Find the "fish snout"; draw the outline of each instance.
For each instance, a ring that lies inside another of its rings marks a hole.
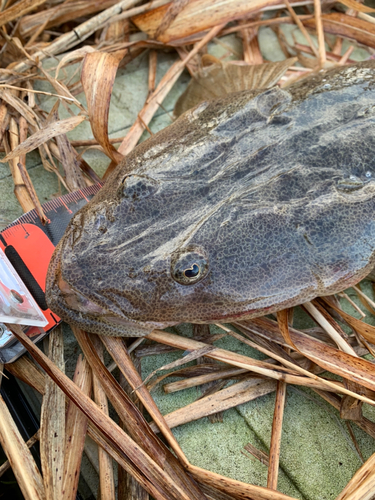
[[[48,307],[62,319],[71,324],[90,332],[99,334],[132,337],[148,335],[154,328],[163,328],[176,324],[175,322],[171,323],[156,323],[145,321],[140,321],[129,318],[126,314],[113,312],[109,308],[105,308],[96,303],[77,290],[69,283],[69,279],[64,276],[65,265],[61,258],[62,253],[66,250],[62,242],[56,248],[49,266],[46,283],[46,298]],[[78,266],[75,269],[75,278],[81,270]],[[72,255],[68,258],[71,262]]]
[[[105,309],[93,302],[77,291],[72,288],[67,281],[63,280],[61,273],[57,281],[57,285],[60,292],[61,297],[64,301],[67,306],[72,309],[79,312],[86,313],[92,315],[100,315],[105,313],[107,311]]]
[[[49,267],[46,283],[46,297],[49,307],[53,310],[62,307],[67,308],[80,313],[86,313],[95,316],[100,315],[106,312],[102,307],[95,303],[73,288],[63,277],[61,262],[61,248],[59,244],[52,257]]]

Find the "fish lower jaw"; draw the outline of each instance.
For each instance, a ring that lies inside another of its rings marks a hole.
[[[161,329],[177,324],[173,323],[143,322],[134,320],[125,316],[117,315],[103,307],[95,303],[71,287],[60,275],[60,276],[50,291],[49,298],[49,307],[65,321],[69,324],[76,326],[91,333],[115,336],[134,337],[145,336],[155,329]]]
[[[92,316],[89,314],[78,311],[74,311],[60,302],[58,305],[54,304],[53,309],[63,320],[69,324],[80,328],[88,332],[103,335],[126,337],[139,337],[148,335],[153,330],[156,328],[164,328],[164,325],[157,325],[137,322],[128,318],[109,315],[109,313],[101,316]]]

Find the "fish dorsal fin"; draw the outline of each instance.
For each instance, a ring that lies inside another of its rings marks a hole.
[[[266,63],[255,65],[240,64],[232,62],[223,62],[210,55],[204,55],[202,58],[202,68],[195,77],[190,82],[187,88],[177,101],[174,112],[177,117],[186,111],[194,107],[204,101],[226,96],[228,94],[245,90],[266,89],[275,85],[284,74],[289,67],[294,64],[297,58],[290,58],[283,61]]]

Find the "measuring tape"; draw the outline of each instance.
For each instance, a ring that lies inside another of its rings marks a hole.
[[[56,245],[60,241],[71,218],[82,207],[98,192],[102,185],[96,184],[80,190],[51,200],[42,205],[43,211],[48,219],[46,224],[42,224],[35,209],[23,215],[0,232],[0,363],[10,363],[19,357],[25,350],[3,323],[22,324],[24,332],[35,342],[40,340],[62,320],[48,308],[45,299],[45,283],[49,263]]]

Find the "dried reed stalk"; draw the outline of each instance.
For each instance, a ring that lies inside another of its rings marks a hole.
[[[80,168],[81,164],[77,159],[77,156],[66,135],[65,131],[61,131],[61,133],[57,133],[55,136],[56,143],[59,151],[60,161],[64,170],[66,183],[70,191],[76,191],[85,187],[86,185],[83,175]],[[58,111],[59,105],[59,101],[58,99],[49,114],[44,130],[48,129],[48,126],[53,124],[58,125],[63,123],[59,119],[59,115]],[[81,123],[78,119],[78,124]]]
[[[151,0],[151,1],[142,5],[141,6],[126,10],[124,8],[122,12],[110,18],[104,23],[103,22],[103,27],[107,26],[110,23],[116,23],[120,21],[127,20],[133,17],[147,12],[152,9],[157,8],[164,5],[169,0]]]
[[[157,51],[155,50],[150,50],[149,59],[149,68],[148,83],[148,87],[149,97],[155,90],[156,75],[157,67]]]
[[[84,180],[88,185],[94,183],[102,183],[101,179],[96,173],[85,161],[82,157],[78,156],[76,151],[73,148],[74,160],[74,165],[79,167],[82,171],[88,177],[84,177]],[[49,148],[54,157],[59,161],[62,161],[63,159],[60,154],[60,151],[57,145],[50,141],[49,144]],[[64,180],[64,185],[69,192],[69,187]],[[72,141],[70,144],[72,145]]]
[[[358,290],[360,290],[360,284],[357,285],[359,286],[356,286],[352,287],[361,303],[365,308],[366,310],[372,314],[375,312],[371,305],[371,299],[370,301],[366,300],[369,298],[364,294],[363,293],[358,293]],[[349,301],[354,308],[362,317],[366,317],[366,315],[359,306],[358,306],[352,301],[348,295],[343,293],[342,295],[338,294],[339,297],[345,298]],[[355,304],[355,306],[352,305]]]
[[[55,383],[50,378],[46,378],[46,386],[42,404],[40,428],[40,451],[44,485],[47,499],[61,500],[63,494],[64,451],[65,447],[65,395]],[[51,333],[49,337],[49,357],[51,361],[60,370],[64,370],[64,345],[63,340],[62,327],[58,326]]]
[[[138,397],[166,439],[168,443],[182,464],[186,467],[188,464],[186,457],[159,410],[135,367],[123,343],[121,338],[109,337],[100,337],[107,350],[121,371],[131,387],[136,391]]]
[[[321,4],[321,0],[314,0],[314,5],[315,21],[317,32],[318,39],[319,57],[319,64],[322,69],[326,61],[326,55],[325,46],[324,33],[322,21]]]
[[[17,165],[21,176],[24,182],[24,184],[31,199],[34,207],[39,217],[40,221],[44,224],[49,220],[44,213],[43,209],[30,178],[28,173],[24,164],[20,162]],[[21,120],[22,116],[20,119]]]
[[[354,46],[350,46],[341,58],[339,62],[340,65],[344,65],[348,62],[349,58],[353,51],[354,50]]]
[[[338,54],[336,54],[332,52],[326,51],[326,58],[328,61],[332,61],[340,63],[342,56]],[[294,48],[303,52],[310,53],[308,54],[313,54],[312,48],[308,46],[303,44],[298,43],[294,43]],[[355,63],[355,61],[350,59],[349,59],[345,62],[350,63]]]
[[[118,2],[113,6],[103,11],[76,27],[71,31],[62,35],[47,46],[33,54],[32,60],[28,59],[22,61],[18,63],[12,68],[14,72],[22,73],[24,71],[34,64],[34,61],[40,61],[50,56],[65,52],[86,39],[98,29],[102,28],[110,19],[140,2],[140,0],[123,0]],[[128,11],[129,15],[134,15],[135,12]]]
[[[291,497],[264,487],[247,484],[241,482],[218,474],[198,467],[190,464],[189,471],[194,478],[201,483],[214,488],[222,492],[232,496],[238,499],[259,500],[296,500]]]
[[[13,156],[12,162],[9,163],[14,184],[14,193],[22,208],[24,212],[34,209],[34,205],[27,189],[22,178],[18,165],[20,160],[17,154]],[[18,147],[19,141],[19,129],[15,118],[11,117],[9,125],[9,142],[10,148],[13,152]],[[7,149],[7,142],[5,142],[5,146]]]
[[[8,112],[8,109],[5,103],[1,101],[0,104],[0,144],[2,143],[4,135],[7,129],[9,124],[10,116]]]
[[[248,443],[248,444],[244,446],[244,449],[263,464],[269,467],[269,455],[266,453],[260,450],[254,446],[250,443]],[[246,454],[242,452],[245,456],[247,456]]]
[[[298,351],[321,367],[331,372],[358,383],[372,390],[375,388],[375,378],[373,372],[372,363],[364,359],[352,356],[336,349],[305,334],[293,328],[288,328],[289,335],[292,344],[288,344],[280,334],[279,326],[273,321],[266,318],[256,318],[250,322],[234,323],[245,335],[247,330],[252,331],[270,340],[280,343],[284,346],[289,347],[293,344]],[[362,323],[364,330],[368,325]],[[287,365],[287,362],[283,361],[282,362]],[[295,367],[296,371],[299,368]]]
[[[127,474],[125,478],[123,475],[124,469],[121,467],[119,467],[118,482],[118,498],[123,498],[127,500],[149,500],[149,495],[132,476]]]
[[[365,339],[372,343],[375,343],[375,327],[362,321],[361,321],[347,313],[346,313],[340,308],[331,300],[326,297],[322,297],[321,300],[327,304],[331,308],[342,317],[342,319],[358,333],[362,335]]]
[[[242,24],[232,27],[226,28],[221,31],[220,35],[223,36],[240,31],[243,29],[253,28],[263,26],[270,26],[282,24],[289,24],[294,21],[294,18],[285,16],[286,17],[281,17],[271,18],[260,20],[256,20]],[[309,15],[302,15],[298,16],[300,21],[306,21],[314,18],[313,14]]]
[[[372,8],[363,4],[356,0],[339,0],[339,2],[345,5],[350,9],[354,10],[356,12],[370,12],[374,13],[375,9]]]
[[[373,405],[374,401],[366,397],[347,390],[338,383],[334,383],[320,378],[301,368],[288,362],[284,358],[277,357],[278,361],[295,368],[297,370],[304,373],[307,377],[304,377],[276,371],[274,366],[273,370],[263,367],[260,362],[251,358],[222,349],[216,349],[206,355],[210,358],[243,368],[258,374],[270,377],[276,380],[281,380],[291,384],[304,385],[308,387],[325,390],[331,390],[356,397]],[[203,348],[206,344],[182,337],[161,331],[155,330],[147,336],[147,338],[185,350],[190,350]],[[273,353],[267,353],[272,357],[277,358]],[[221,324],[220,327],[225,328]]]
[[[162,19],[157,28],[153,37],[153,38],[157,39],[163,34],[184,8],[189,2],[191,0],[177,0],[169,4],[168,7],[164,14]]]
[[[199,358],[196,365],[183,368],[176,370],[171,371],[160,376],[155,379],[147,384],[146,385],[149,391],[151,391],[162,381],[167,378],[171,376],[183,377],[190,378],[190,377],[195,378],[202,375],[210,375],[214,373],[217,374],[225,370],[222,369],[218,363],[214,363],[204,358]],[[216,381],[220,379],[220,375],[217,375]]]
[[[62,492],[64,500],[75,500],[77,493],[80,468],[85,441],[88,422],[86,417],[71,400],[69,402],[66,414],[66,434],[65,453],[62,454],[64,461],[64,471],[62,481]],[[73,381],[84,394],[90,397],[92,385],[92,377],[91,370],[86,360],[79,355],[76,366]]]
[[[231,378],[235,378],[240,375],[248,373],[248,370],[239,368],[230,368],[226,370],[221,370],[215,373],[206,374],[190,378],[175,382],[170,383],[163,386],[163,390],[167,393],[171,393],[175,392],[189,388],[198,386],[203,384],[221,379]]]
[[[358,285],[356,285],[352,288],[356,291],[357,295],[364,300],[363,304],[367,305],[368,310],[373,314],[375,314],[375,302],[370,299],[366,294],[364,294]]]
[[[23,143],[15,145],[10,153],[8,153],[6,157],[0,160],[1,163],[8,162],[15,159],[19,156],[34,150],[49,140],[60,134],[64,134],[72,130],[86,119],[86,117],[77,115],[66,119],[53,122],[36,132],[25,140]],[[20,160],[16,160],[18,164]]]
[[[260,49],[257,34],[258,36],[258,25],[257,27],[247,28],[242,28],[240,34],[241,32],[243,51],[243,58],[246,63],[251,64],[262,64],[264,61]],[[246,24],[246,21],[239,21],[240,25]],[[238,58],[241,59],[241,56]]]
[[[128,500],[149,500],[149,495],[136,480],[135,478],[130,475],[118,463],[118,487],[117,485],[118,498],[125,498]],[[142,411],[142,406],[137,397],[121,372],[118,379],[121,386],[138,408]],[[136,359],[135,361],[137,370],[140,370],[141,366],[140,360]],[[125,425],[120,421],[120,426],[125,430]],[[97,339],[100,344],[102,349],[104,348],[99,339]]]
[[[204,363],[204,356],[215,349],[215,346],[208,345],[203,348],[195,350],[191,352],[185,356],[170,363],[166,364],[150,373],[143,382],[145,385],[149,380],[149,379],[155,375],[157,371],[173,369],[177,367],[185,364],[195,360],[199,358],[203,358]],[[142,386],[142,380],[141,383]]]
[[[70,144],[75,148],[91,146],[94,146],[99,144],[97,140],[95,139],[87,139],[83,140],[74,140],[70,141]],[[119,137],[117,138],[109,138],[109,142],[112,144],[121,143],[124,138],[125,137]]]
[[[270,8],[284,8],[286,5],[278,0],[253,0],[250,3],[245,0],[223,0],[218,9],[216,0],[190,0],[181,13],[170,24],[166,30],[157,38],[164,43],[170,43],[210,29],[214,26],[247,17],[252,14]],[[138,28],[148,34],[150,38],[156,38],[155,35],[170,5],[170,3],[143,15],[137,16],[132,19]],[[194,23],[190,22],[194,18]]]
[[[25,444],[29,449],[32,448],[37,441],[39,441],[39,429]],[[8,470],[12,467],[11,466],[9,460],[5,460],[0,467],[0,477]]]
[[[351,305],[361,316],[363,318],[367,317],[366,316],[366,315],[357,305],[345,292],[342,292],[338,294],[338,296],[346,299]]]
[[[303,306],[313,318],[330,336],[341,349],[343,351],[353,356],[357,357],[357,355],[352,347],[344,340],[340,334],[331,324],[317,307],[315,307],[313,303],[307,301]]]
[[[99,466],[99,476],[101,500],[112,500],[115,496],[115,484],[114,480],[112,459],[100,446],[98,450]],[[97,376],[93,375],[94,400],[101,410],[109,416],[108,402],[106,394]],[[101,343],[98,340],[95,344],[99,357],[103,363],[103,348]]]
[[[247,380],[234,384],[211,395],[206,396],[188,405],[163,416],[164,420],[170,429],[184,424],[237,406],[246,403],[264,395],[271,393],[276,390],[277,381],[271,380],[267,380],[256,378],[249,378]],[[158,432],[158,426],[152,423],[151,427],[154,432]]]
[[[245,494],[257,499],[261,499],[265,498],[265,493],[270,491],[266,489],[251,485],[246,485],[237,481],[231,480],[196,467],[189,464],[188,469],[195,477],[201,481],[229,494],[240,495],[241,498],[246,498]],[[270,498],[278,498],[283,499],[290,498],[280,494],[276,494],[281,496],[269,497]],[[81,347],[84,347],[82,343],[81,341]],[[105,380],[104,376],[101,380]],[[111,403],[114,403],[113,398]]]
[[[373,454],[362,466],[355,474],[344,489],[335,500],[370,500],[373,498],[375,483],[375,471],[374,467],[375,463],[375,454]]]
[[[81,80],[86,97],[91,127],[94,137],[103,148],[108,157],[112,159],[117,164],[124,158],[114,147],[109,140],[108,133],[108,118],[110,103],[110,99],[117,70],[125,51],[121,51],[114,55],[108,53],[94,52],[86,54],[82,68],[81,76]]]
[[[3,26],[8,23],[26,14],[32,10],[46,2],[46,0],[20,0],[19,2],[0,13],[0,26]]]
[[[333,13],[325,14],[321,16],[324,32],[338,35],[356,41],[369,47],[375,48],[375,25],[371,22],[340,13]],[[308,20],[303,22],[306,27],[315,27],[315,20]]]
[[[267,483],[267,487],[274,490],[277,490],[280,451],[281,445],[281,441],[282,425],[286,395],[286,391],[287,385],[283,382],[279,381],[277,384],[274,414],[272,428],[271,440],[269,458],[269,463]]]
[[[92,14],[107,9],[116,3],[116,0],[103,0],[98,4],[89,0],[71,0],[68,2],[63,2],[51,7],[27,16],[23,15],[19,22],[18,31],[24,40],[31,37],[27,44],[27,46],[32,44],[38,36],[45,30],[77,19],[83,16],[87,17]]]
[[[289,0],[284,0],[289,13],[294,21],[295,22],[307,41],[312,51],[317,58],[319,57],[319,53],[315,46],[315,45],[308,32],[300,19],[296,14],[294,10],[291,6]]]
[[[20,380],[34,388],[38,392],[43,395],[45,391],[45,374],[37,366],[34,361],[25,356],[22,356],[12,363],[6,365],[6,369],[13,375]]]
[[[19,486],[26,500],[45,500],[46,496],[43,484],[43,480],[32,456],[30,451],[21,436],[2,397],[0,395],[0,443],[8,459]]]
[[[104,450],[125,470],[130,474],[143,486],[150,492],[155,500],[164,500],[165,498],[169,499],[170,495],[163,496],[163,492],[160,492],[158,485],[152,482],[148,482],[147,480],[133,464],[131,460],[119,452],[119,447],[108,442],[102,433],[96,427],[92,426],[89,429],[89,436]]]
[[[329,393],[324,391],[314,390],[319,395],[332,406],[337,410],[340,411],[341,403],[342,398],[335,394]],[[355,424],[370,436],[375,439],[375,424],[367,418],[362,416],[361,420],[354,421]]]

